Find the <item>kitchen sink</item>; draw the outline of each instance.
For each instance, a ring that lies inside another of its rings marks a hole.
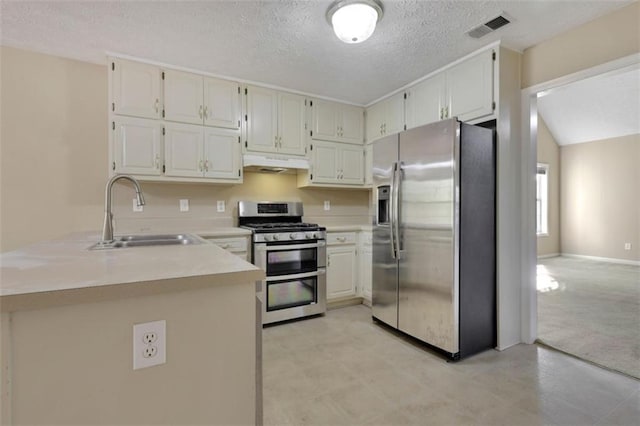
[[[195,235],[189,234],[142,234],[138,235],[127,235],[115,237],[113,241],[107,242],[99,242],[89,248],[91,250],[98,250],[124,248],[175,245],[194,245],[201,244],[205,241]]]

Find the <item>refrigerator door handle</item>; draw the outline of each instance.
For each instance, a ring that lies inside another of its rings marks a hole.
[[[390,246],[392,259],[397,259],[396,255],[396,251],[394,229],[396,220],[394,206],[395,188],[396,182],[397,162],[394,162],[392,166],[392,175],[390,191],[390,207],[389,205],[390,225],[389,227],[390,231]]]
[[[394,221],[393,226],[394,228],[392,237],[396,238],[394,242],[395,248],[396,258],[400,259],[402,255],[402,251],[400,233],[400,211],[399,200],[401,195],[402,177],[402,168],[404,163],[400,161],[395,163],[394,172],[395,194],[393,198],[393,215]]]

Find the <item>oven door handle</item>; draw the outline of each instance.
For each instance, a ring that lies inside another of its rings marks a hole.
[[[255,244],[255,250],[262,251],[278,251],[291,250],[306,249],[317,248],[326,246],[326,241],[317,241],[319,242],[308,244],[293,244],[277,245]]]
[[[265,279],[266,282],[279,281],[283,281],[300,279],[314,277],[327,274],[325,268],[319,268],[316,271],[307,273],[295,274],[284,275],[278,276],[270,276]]]

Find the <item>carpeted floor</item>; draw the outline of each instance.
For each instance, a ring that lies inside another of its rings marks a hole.
[[[537,268],[538,294],[538,339],[543,343],[578,357],[640,379],[640,267],[565,257],[539,259]]]

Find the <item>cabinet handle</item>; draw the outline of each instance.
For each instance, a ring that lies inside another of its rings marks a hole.
[[[203,169],[203,162],[201,159],[199,162],[199,169],[202,173]]]
[[[279,147],[282,148],[282,138],[280,135],[279,140]]]
[[[155,168],[158,169],[159,169],[159,156],[160,155],[156,154],[155,159]]]
[[[206,106],[204,106],[204,118],[207,119],[208,117],[208,107]]]
[[[337,237],[337,240],[340,242],[344,242],[346,241],[346,237]]]
[[[226,244],[220,244],[220,247],[224,249],[226,249],[230,247],[230,245],[225,243]]]
[[[199,110],[199,118],[202,119],[203,119],[203,107],[204,106],[200,105]]]
[[[205,160],[204,165],[205,171],[207,171],[208,173],[209,169],[209,162],[208,160],[209,159]]]
[[[157,97],[155,100],[154,106],[156,114],[159,112],[159,100]]]

